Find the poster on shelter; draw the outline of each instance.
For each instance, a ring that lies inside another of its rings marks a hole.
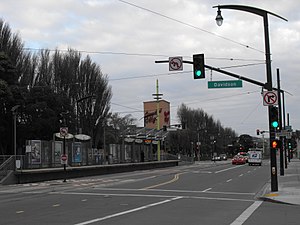
[[[73,145],[73,162],[78,163],[82,162],[82,154],[81,143],[79,142],[74,142]]]
[[[41,164],[41,141],[39,140],[32,140],[31,143],[31,163],[34,164]]]
[[[63,142],[59,141],[55,141],[54,152],[54,162],[56,163],[60,163],[61,161],[62,150]]]

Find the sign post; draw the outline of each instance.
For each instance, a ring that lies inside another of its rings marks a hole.
[[[60,130],[60,134],[63,138],[63,155],[61,157],[61,161],[64,167],[64,171],[65,177],[63,181],[64,182],[66,182],[66,168],[67,162],[66,147],[66,137],[68,134],[68,127],[61,127]]]

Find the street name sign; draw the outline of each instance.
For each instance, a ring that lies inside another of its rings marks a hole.
[[[242,86],[242,80],[229,80],[225,81],[208,81],[208,88],[241,88]]]

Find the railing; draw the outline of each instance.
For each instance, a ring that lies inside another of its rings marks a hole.
[[[14,158],[16,157],[12,156],[0,156],[0,159],[2,163],[0,165],[0,181],[5,177],[7,176],[9,171],[11,171],[15,169],[15,162]]]

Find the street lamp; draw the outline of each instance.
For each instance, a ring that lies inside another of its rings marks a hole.
[[[266,82],[265,87],[268,91],[272,91],[272,83],[271,62],[271,58],[269,38],[268,23],[268,14],[270,14],[279,18],[286,21],[288,20],[278,15],[268,11],[261,9],[249,6],[237,5],[219,5],[217,6],[213,6],[213,8],[218,8],[216,20],[218,26],[222,25],[223,19],[222,15],[221,14],[221,9],[230,9],[244,11],[261,16],[262,18],[263,16],[264,27],[265,49],[266,64],[266,68],[267,84]],[[276,162],[276,152],[271,150],[271,191],[278,191],[277,169]],[[270,113],[271,106],[268,106],[269,127],[270,135],[270,145],[271,147],[271,142],[275,137],[275,133],[270,131],[274,130],[273,129],[271,125],[271,111]]]
[[[216,19],[215,19],[218,26],[221,26],[223,23],[223,17],[222,17],[220,8],[218,8]]]

